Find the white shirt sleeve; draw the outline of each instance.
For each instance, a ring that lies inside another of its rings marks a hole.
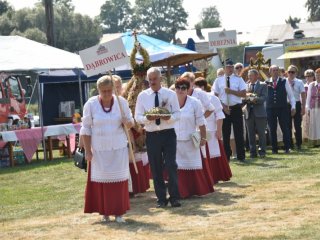
[[[247,85],[243,79],[243,78],[240,77],[239,90],[240,91],[247,90]]]
[[[300,93],[301,93],[305,92],[305,88],[303,83],[304,82],[300,81]]]
[[[207,93],[203,91],[199,91],[198,95],[199,97],[199,99],[205,111],[212,111],[210,112],[214,111],[214,107],[211,103],[210,99]]]
[[[193,101],[194,105],[193,103],[195,110],[195,122],[197,127],[204,125],[205,125],[205,120],[202,108],[201,103],[200,101],[194,98],[194,103]]]
[[[123,113],[124,111],[124,117],[127,119],[125,120],[132,122],[130,123],[134,123],[134,121],[132,115],[131,108],[130,110],[129,105],[127,101],[127,100],[122,97],[119,97],[120,101],[122,105]]]
[[[89,101],[85,103],[83,111],[82,124],[80,131],[80,135],[86,135],[91,136],[92,132],[92,124],[93,122],[91,110],[91,102],[89,99]]]
[[[216,94],[220,95],[220,91],[218,81],[219,78],[216,78],[212,87],[214,94]]]
[[[225,118],[225,116],[223,112],[223,108],[221,103],[218,97],[214,96],[211,96],[212,100],[212,102],[215,108],[214,112],[216,120],[223,119]]]
[[[170,98],[169,102],[171,110],[171,116],[169,120],[166,121],[169,123],[173,123],[177,121],[179,121],[180,117],[180,108],[178,99],[176,93],[172,91],[172,94],[170,94]]]
[[[295,109],[296,101],[291,87],[288,80],[284,80],[287,82],[285,82],[285,86],[289,101],[291,105],[291,109]]]
[[[146,111],[143,106],[143,94],[145,93],[140,93],[137,98],[137,100],[135,108],[135,118],[138,123],[141,124],[147,125],[151,123],[144,115],[145,111]]]
[[[312,91],[313,83],[311,83],[308,85],[308,89],[306,103],[306,108],[309,112],[310,108],[310,104]]]

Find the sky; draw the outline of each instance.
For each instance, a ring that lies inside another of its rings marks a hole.
[[[183,0],[183,6],[189,16],[188,19],[188,29],[192,29],[196,23],[200,21],[200,15],[202,8],[213,6],[216,6],[220,14],[220,19],[223,27],[227,30],[253,30],[259,27],[272,25],[283,24],[289,16],[301,18],[301,22],[306,22],[308,15],[307,9],[304,6],[307,0],[270,0],[266,1],[252,0],[191,0]],[[75,5],[75,11],[82,14],[86,14],[92,17],[99,15],[101,4],[102,6],[106,0],[73,0],[73,4]],[[10,4],[14,6],[16,10],[26,7],[33,7],[34,3],[38,2],[38,0],[7,0]],[[130,0],[131,4],[134,5],[134,0]],[[262,6],[262,2],[266,2],[263,7]]]

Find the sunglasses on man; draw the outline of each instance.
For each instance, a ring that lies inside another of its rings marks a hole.
[[[289,74],[295,74],[297,72],[293,71],[288,71]]]

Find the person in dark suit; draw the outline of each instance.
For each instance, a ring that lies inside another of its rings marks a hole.
[[[267,119],[270,130],[272,149],[272,153],[274,154],[278,153],[277,132],[277,127],[278,121],[283,134],[284,146],[285,153],[290,153],[291,151],[290,147],[289,124],[289,117],[287,113],[288,106],[287,99],[289,99],[291,106],[291,116],[294,116],[296,112],[295,109],[295,105],[296,101],[293,94],[292,89],[289,83],[286,79],[279,77],[279,67],[275,65],[272,65],[269,70],[272,77],[266,82],[268,86],[268,91],[266,103],[267,115]]]
[[[249,81],[247,91],[246,104],[244,108],[244,113],[248,134],[250,153],[250,158],[254,158],[257,157],[256,142],[256,132],[258,133],[259,141],[259,157],[265,157],[266,151],[266,138],[265,131],[267,123],[267,115],[265,105],[267,94],[267,85],[259,80],[259,72],[255,69],[251,69],[248,73]]]

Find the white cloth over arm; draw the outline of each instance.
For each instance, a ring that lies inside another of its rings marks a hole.
[[[286,81],[285,86],[287,94],[289,101],[289,102],[291,105],[291,109],[295,109],[296,101],[296,100],[293,93],[292,89],[288,80],[284,80]]]

